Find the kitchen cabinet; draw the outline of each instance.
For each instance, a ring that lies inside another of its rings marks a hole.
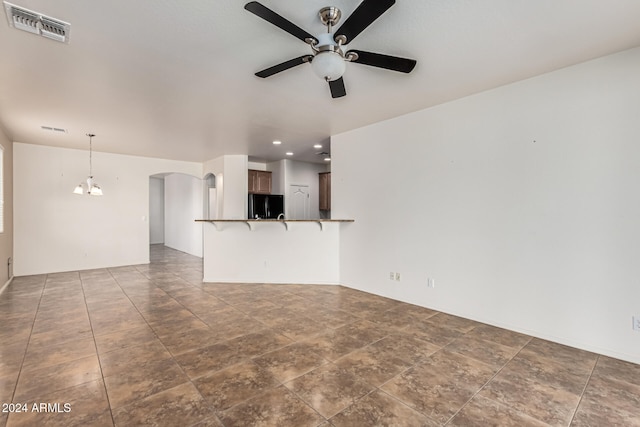
[[[248,172],[248,192],[252,194],[271,194],[272,184],[272,174],[270,171],[252,170],[250,169]]]
[[[331,172],[324,172],[319,174],[319,210],[324,211],[331,210]]]

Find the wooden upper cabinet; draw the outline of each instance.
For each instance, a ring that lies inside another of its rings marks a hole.
[[[272,188],[272,174],[270,171],[252,170],[248,170],[248,192],[258,194],[271,194]]]
[[[319,173],[319,210],[326,211],[331,209],[331,172],[325,172],[323,173]]]

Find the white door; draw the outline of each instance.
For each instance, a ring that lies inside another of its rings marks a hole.
[[[289,196],[287,202],[288,206],[287,210],[289,219],[309,219],[310,206],[309,185],[290,185],[289,192]]]

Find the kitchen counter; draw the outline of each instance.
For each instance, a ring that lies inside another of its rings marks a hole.
[[[203,250],[203,278],[205,282],[240,283],[264,283],[339,284],[339,237],[342,227],[355,221],[348,219],[283,220],[265,219],[256,220],[242,219],[200,219],[195,221],[203,224],[204,245]]]
[[[324,225],[328,223],[349,223],[355,221],[352,219],[318,219],[308,220],[286,219],[209,219],[196,219],[195,222],[208,222],[214,224],[218,230],[222,230],[222,225],[229,223],[242,223],[247,225],[251,231],[258,225],[263,224],[278,223],[283,225],[288,231],[290,223],[315,223],[319,225],[322,230],[324,230]]]

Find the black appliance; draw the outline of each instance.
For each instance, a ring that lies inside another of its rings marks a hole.
[[[280,214],[284,215],[284,195],[249,194],[248,205],[248,219],[277,219]]]

